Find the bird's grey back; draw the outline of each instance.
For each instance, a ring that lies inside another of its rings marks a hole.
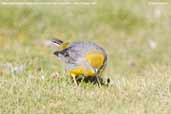
[[[82,54],[86,54],[87,52],[91,50],[92,51],[97,51],[102,52],[105,56],[106,54],[106,53],[104,49],[94,43],[90,42],[74,42],[70,44],[69,48],[72,50],[79,52],[80,52],[81,50]]]
[[[71,43],[71,45],[67,48],[69,48],[68,52],[69,50],[69,55],[71,56],[73,60],[79,60],[79,58],[86,57],[84,56],[88,53],[86,52],[93,51],[98,51],[102,53],[103,53],[104,57],[105,55],[105,60],[107,60],[107,55],[104,49],[94,43],[88,42],[75,42]]]

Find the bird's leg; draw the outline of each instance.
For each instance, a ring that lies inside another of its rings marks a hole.
[[[74,75],[75,76],[72,75],[73,80],[75,85],[78,86],[77,79],[76,81],[76,76]]]
[[[98,85],[100,88],[101,86],[101,82],[98,76],[96,77]]]
[[[70,72],[70,76],[71,76],[73,80],[75,85],[78,86],[78,83],[77,82],[75,73]]]

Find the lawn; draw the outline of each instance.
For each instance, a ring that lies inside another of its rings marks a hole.
[[[76,5],[72,4],[66,5],[4,5],[0,4],[0,114],[167,114],[171,113],[171,27],[171,1],[165,0],[164,3],[156,2],[150,2],[147,0],[129,0],[125,1],[115,0],[106,1],[102,0],[94,0],[97,4],[83,5],[84,4]],[[71,42],[78,41],[90,41],[96,43],[101,46],[107,51],[108,57],[108,62],[107,67],[102,77],[105,79],[110,78],[111,82],[109,87],[104,86],[99,87],[90,83],[82,83],[77,87],[72,83],[69,76],[64,73],[64,65],[53,54],[53,49],[48,48],[45,44],[45,41],[54,38],[59,38],[65,41]]]

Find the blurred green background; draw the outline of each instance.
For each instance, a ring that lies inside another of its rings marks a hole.
[[[95,0],[96,4],[92,5],[73,5],[75,4],[66,5],[0,5],[0,93],[0,113],[5,114],[15,113],[41,114],[53,113],[62,114],[138,114],[167,114],[171,112],[171,65],[170,61],[171,53],[171,4],[169,0],[154,2],[146,0],[112,0],[108,1],[100,0]],[[44,45],[44,41],[56,37],[62,40],[71,42],[78,41],[90,41],[100,45],[108,52],[108,64],[104,74],[104,78],[110,77],[112,81],[112,86],[99,88],[90,84],[83,84],[79,87],[76,87],[70,82],[69,77],[64,74],[64,69],[62,63],[56,59],[51,50]],[[56,78],[56,75],[61,78]],[[43,2],[48,2],[44,0]],[[69,2],[74,2],[70,0]]]

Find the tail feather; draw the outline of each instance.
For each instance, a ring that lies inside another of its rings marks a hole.
[[[57,39],[53,39],[52,41],[51,39],[51,42],[58,46],[59,46],[64,43],[62,40]]]
[[[54,39],[50,41],[54,44],[53,45],[57,46],[59,50],[63,50],[66,49],[69,45],[69,43],[68,42],[64,42],[61,40],[57,39]]]

